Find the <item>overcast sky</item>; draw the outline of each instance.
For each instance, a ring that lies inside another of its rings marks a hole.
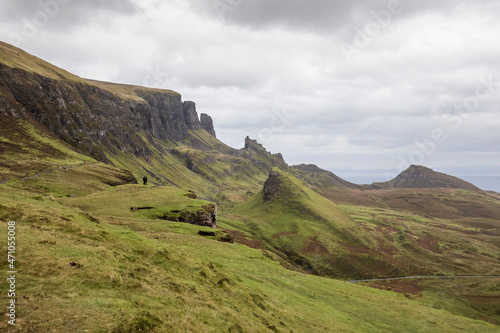
[[[376,175],[366,181],[385,181],[412,164],[419,164],[456,175],[475,176],[481,188],[500,190],[500,41],[500,1],[366,0],[337,1],[333,0],[140,0],[26,0],[0,2],[0,38],[73,73],[86,78],[172,89],[182,94],[184,100],[196,101],[198,113],[208,113],[213,117],[218,138],[233,147],[241,149],[246,135],[261,142],[272,153],[281,152],[290,164],[313,163],[354,181],[358,171]],[[497,175],[480,184],[477,176]]]

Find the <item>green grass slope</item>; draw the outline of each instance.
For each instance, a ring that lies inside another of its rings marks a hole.
[[[211,202],[189,197],[192,195],[197,195],[174,187],[160,186],[124,185],[123,186],[110,188],[107,190],[94,193],[83,197],[65,198],[58,200],[65,205],[77,207],[89,213],[101,216],[108,216],[144,219],[163,219],[179,217],[179,215],[182,211],[191,212],[197,211]]]
[[[362,269],[364,259],[368,260],[368,255],[350,254],[350,248],[368,248],[372,241],[360,226],[351,219],[349,215],[332,202],[308,188],[306,184],[287,172],[274,168],[264,186],[263,190],[246,202],[236,206],[232,212],[231,221],[227,221],[233,229],[243,231],[250,237],[262,242],[261,246],[276,253],[285,260],[290,261],[299,269],[315,274],[336,277],[344,277],[365,276],[370,273]],[[373,262],[377,262],[377,258],[372,258]]]
[[[174,188],[144,188],[137,186],[113,187],[85,196],[60,200],[9,184],[0,185],[0,232],[6,234],[8,221],[16,220],[16,267],[18,271],[17,290],[17,325],[11,328],[5,320],[0,321],[0,330],[6,332],[309,332],[422,332],[426,331],[455,332],[497,332],[499,327],[480,321],[472,320],[408,300],[403,295],[286,270],[262,251],[237,244],[223,243],[197,235],[200,227],[187,224],[158,220],[132,214],[126,207],[132,203],[147,204],[165,210],[179,209],[178,204],[193,200],[179,195]],[[7,284],[0,284],[1,301],[6,305]],[[82,176],[81,183],[94,182],[93,176]],[[1,261],[0,270],[7,271],[6,261]],[[0,244],[0,251],[6,252],[6,241]]]
[[[52,79],[86,84],[96,86],[111,92],[122,98],[127,100],[144,101],[138,94],[137,91],[145,90],[178,95],[178,93],[170,90],[147,88],[138,86],[112,83],[85,79],[81,78],[30,54],[12,45],[0,41],[0,64],[12,68],[35,74]]]
[[[221,203],[239,202],[247,200],[250,195],[259,191],[267,177],[267,173],[277,161],[267,152],[244,149],[240,150],[233,149],[224,144],[204,130],[190,131],[189,135],[185,140],[177,142],[156,140],[151,142],[144,138],[150,148],[151,152],[148,159],[136,157],[132,154],[118,154],[106,156],[114,165],[131,171],[137,179],[148,176],[152,184],[173,186],[194,191],[202,196]]]
[[[7,66],[13,68],[20,69],[27,72],[36,74],[55,79],[62,79],[71,81],[82,82],[86,81],[77,76],[50,64],[45,61],[9,44],[0,41],[0,65]]]
[[[2,116],[0,119],[0,152],[2,156],[0,163],[0,181],[12,178],[19,178],[28,177],[51,168],[62,166],[72,166],[84,163],[92,163],[97,162],[92,158],[77,152],[71,147],[37,124],[7,116]]]

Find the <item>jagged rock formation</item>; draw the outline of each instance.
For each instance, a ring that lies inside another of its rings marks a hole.
[[[480,191],[480,189],[470,183],[455,177],[442,173],[436,172],[429,168],[423,166],[411,165],[409,168],[402,172],[394,179],[383,183],[374,183],[368,187],[376,189],[379,188],[456,188],[476,191]]]
[[[278,167],[284,170],[288,170],[289,168],[284,159],[281,153],[277,153],[273,154],[269,152],[264,148],[262,144],[258,143],[257,140],[252,140],[248,135],[245,139],[245,143],[244,148],[240,151],[242,156],[243,157],[251,159],[254,163],[259,164],[265,165],[269,170],[273,167]]]
[[[215,137],[216,137],[216,133],[214,127],[212,118],[208,115],[204,113],[201,113],[200,118],[201,123],[201,127],[205,130],[210,134]]]
[[[250,139],[250,138],[248,135],[245,139],[245,143],[244,148],[246,150],[252,149],[257,150],[265,150],[265,148],[255,140]]]
[[[190,130],[197,130],[202,128],[200,120],[198,119],[198,115],[197,115],[195,103],[190,101],[187,101],[183,103],[184,118],[187,126]]]
[[[279,188],[281,184],[280,176],[278,172],[271,170],[268,178],[264,184],[263,189],[264,201],[268,201],[272,199],[276,196],[279,196]]]

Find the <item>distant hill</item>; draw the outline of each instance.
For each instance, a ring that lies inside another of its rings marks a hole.
[[[329,171],[320,168],[316,165],[312,164],[302,164],[298,165],[292,166],[293,169],[299,170],[304,173],[297,175],[295,175],[312,185],[325,188],[334,187],[359,188],[361,186],[349,182],[339,177],[333,173]]]
[[[482,191],[478,188],[470,183],[456,177],[442,173],[436,172],[429,168],[423,166],[411,165],[409,168],[402,172],[395,178],[387,182],[374,183],[367,188],[376,189],[399,188],[450,188],[471,190],[478,191]]]

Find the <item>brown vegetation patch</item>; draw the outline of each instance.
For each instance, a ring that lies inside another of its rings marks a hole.
[[[417,240],[417,244],[421,247],[434,253],[443,253],[440,249],[439,243],[434,239],[427,237],[422,236],[418,239]]]
[[[433,227],[435,227],[446,230],[455,231],[462,234],[471,235],[477,235],[481,234],[480,232],[469,230],[464,229],[457,227],[452,226],[444,224],[432,224]]]
[[[395,255],[399,250],[399,249],[387,241],[387,240],[379,238],[375,238],[379,245],[377,249],[385,255],[388,260],[392,262],[397,263],[397,261],[393,259],[393,255]]]
[[[411,296],[416,297],[422,297],[422,289],[419,285],[417,281],[405,280],[390,280],[388,281],[380,281],[370,282],[367,284],[371,287],[383,290],[390,290],[399,293],[404,294],[411,299]]]
[[[344,249],[349,253],[354,255],[369,254],[374,254],[373,250],[366,246],[354,244],[349,243],[339,242]]]
[[[327,247],[320,242],[317,237],[313,237],[308,240],[304,246],[304,252],[308,253],[317,254],[325,256],[329,256],[331,255]]]
[[[494,194],[483,192],[468,191],[457,189],[382,189],[378,190],[336,189],[320,189],[316,189],[319,193],[337,204],[358,205],[379,208],[413,212],[425,216],[430,216],[437,218],[453,219],[467,217],[489,218],[493,219],[500,215],[500,206],[497,202],[487,199],[494,198],[498,198]]]
[[[376,228],[377,231],[383,233],[383,234],[392,235],[398,231],[394,228],[389,226],[379,225],[377,225]]]
[[[234,230],[222,229],[223,230],[233,238],[234,242],[241,244],[242,244],[251,248],[258,249],[263,249],[263,247],[260,240],[252,239],[248,239],[246,235],[242,232]]]

